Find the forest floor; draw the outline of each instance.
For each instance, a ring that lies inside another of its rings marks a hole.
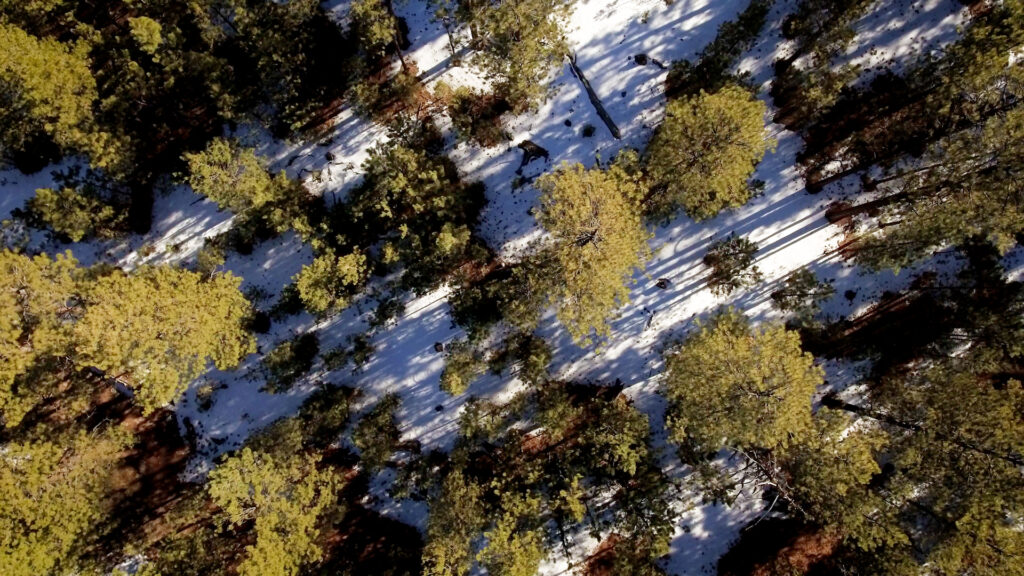
[[[758,322],[779,319],[768,298],[789,272],[804,266],[835,285],[836,295],[823,310],[832,319],[857,317],[881,300],[884,293],[908,286],[916,271],[868,273],[845,261],[838,250],[844,231],[826,220],[824,210],[847,195],[851,182],[840,180],[814,196],[806,191],[796,158],[803,144],[798,136],[773,123],[769,128],[778,145],[759,165],[754,178],[765,181],[764,193],[746,205],[699,224],[682,215],[653,229],[652,258],[636,281],[608,339],[596,347],[578,348],[550,314],[540,332],[555,348],[554,369],[564,379],[595,383],[622,382],[637,407],[649,415],[665,465],[677,479],[684,472],[664,439],[664,400],[656,393],[663,346],[691,330],[694,321],[725,305],[736,306]],[[490,149],[460,143],[450,153],[465,179],[485,182],[488,200],[479,231],[501,258],[511,259],[541,232],[529,211],[539,196],[532,186],[513,187],[522,153],[515,145],[528,139],[550,151],[550,158],[529,164],[522,174],[528,180],[566,161],[590,166],[626,147],[642,148],[663,116],[665,70],[655,63],[695,57],[715,36],[717,28],[746,8],[746,0],[579,0],[569,23],[569,39],[579,64],[621,132],[621,140],[610,135],[567,63],[553,78],[551,98],[535,112],[513,117],[506,125],[512,141]],[[341,344],[351,335],[370,333],[375,352],[365,367],[330,371],[320,363],[288,393],[265,393],[259,354],[250,355],[236,371],[211,371],[173,406],[178,420],[195,428],[195,451],[181,475],[184,480],[201,478],[217,455],[238,447],[254,431],[296,410],[320,381],[361,388],[367,406],[389,391],[400,394],[403,439],[446,450],[454,442],[460,410],[470,396],[509,397],[519,385],[512,377],[485,375],[460,396],[447,396],[437,385],[444,361],[433,345],[460,337],[447,308],[447,288],[407,301],[404,314],[388,327],[369,329],[370,294],[339,315],[321,322],[304,313],[280,321],[258,339],[261,354],[294,335],[317,330],[322,351]],[[157,197],[152,232],[120,241],[63,245],[37,235],[34,242],[52,252],[68,249],[85,264],[103,261],[130,268],[145,263],[191,263],[205,239],[231,226],[232,216],[180,185]],[[337,118],[330,134],[316,142],[281,142],[256,129],[243,127],[237,135],[332,203],[360,180],[359,167],[371,147],[386,138],[386,129],[345,109]],[[870,69],[895,68],[954,39],[966,11],[956,0],[881,0],[857,25],[858,36],[844,60]],[[702,503],[694,494],[678,492],[681,511],[667,566],[670,575],[713,573],[717,561],[745,525],[763,510],[759,499],[749,495],[730,507]],[[230,254],[224,267],[243,279],[242,288],[258,299],[272,303],[303,265],[312,261],[312,249],[290,233],[258,245],[251,255]],[[407,51],[425,85],[480,86],[484,82],[467,62],[452,67],[444,29],[432,20],[426,2],[414,0],[396,5],[410,27],[411,49]],[[701,260],[710,242],[731,234],[744,235],[758,244],[757,263],[765,278],[758,286],[722,298],[710,292]],[[426,509],[422,503],[386,496],[395,472],[386,469],[370,480],[365,512],[384,533],[397,529],[388,522],[401,521],[423,531]],[[777,0],[759,39],[737,66],[764,89],[772,77],[772,63],[788,49],[779,33],[782,17],[793,9],[794,0]],[[52,186],[52,168],[32,176],[0,171],[0,220],[40,188]],[[599,543],[582,534],[569,558],[556,551],[544,564],[544,574],[565,574],[583,562]],[[856,380],[864,365],[823,361],[830,390]],[[926,267],[951,273],[958,266],[952,255],[941,254]],[[210,405],[198,402],[196,392],[203,382],[217,385]],[[1019,251],[1011,254],[1012,275],[1024,274]],[[342,20],[348,2],[335,0],[327,4]],[[592,138],[581,135],[587,124],[597,128]],[[766,88],[759,96],[775,111]]]

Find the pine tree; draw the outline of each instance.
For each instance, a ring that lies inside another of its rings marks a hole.
[[[711,269],[707,281],[712,292],[718,295],[727,295],[738,289],[754,286],[761,281],[763,276],[759,269],[754,263],[758,245],[747,238],[733,235],[712,243],[703,259],[703,263]]]
[[[72,48],[55,40],[37,38],[10,24],[0,24],[0,150],[4,155],[24,151],[36,134],[43,133],[60,146],[90,155],[95,166],[104,168],[110,159],[113,140],[95,129],[93,107],[98,97],[96,82],[89,68],[88,46],[83,43]]]
[[[456,469],[449,473],[442,482],[439,495],[430,502],[430,512],[427,525],[427,542],[423,552],[424,576],[464,576],[468,573],[472,559],[471,542],[483,528],[487,521],[481,500],[482,489],[464,476],[460,470]]]
[[[242,216],[252,210],[257,210],[281,197],[281,184],[267,171],[265,162],[255,154],[253,149],[241,147],[236,141],[219,138],[212,141],[203,152],[185,154],[184,158],[188,165],[187,181],[196,193],[208,197],[221,207]]]
[[[89,433],[80,432],[52,437],[47,440],[7,441],[0,450],[0,573],[10,576],[35,576],[41,574],[77,573],[77,560],[109,506],[110,474],[127,444],[125,434],[108,429]]]
[[[656,217],[669,217],[682,207],[690,217],[698,220],[711,218],[724,209],[744,205],[751,197],[747,183],[757,164],[768,150],[774,147],[774,141],[768,138],[764,122],[766,106],[745,89],[730,84],[712,95],[702,92],[698,95],[669,102],[665,120],[654,136],[646,153],[646,168],[653,188],[645,204],[645,212]]]
[[[51,230],[62,238],[75,242],[91,236],[110,236],[124,218],[114,207],[91,195],[69,188],[54,190],[45,188],[36,190],[36,195],[26,203],[26,210],[29,215],[29,220]]]
[[[397,37],[397,20],[382,0],[355,0],[352,4],[350,10],[350,16],[357,31],[362,47],[370,53],[377,57],[384,56],[390,47],[398,48]]]
[[[670,403],[667,419],[673,441],[692,441],[702,450],[716,450],[720,447],[773,449],[786,446],[811,431],[811,397],[823,380],[823,371],[813,364],[813,358],[801,350],[799,335],[780,326],[753,328],[742,314],[731,309],[716,314],[708,323],[698,325],[697,331],[667,355],[664,391]]]
[[[542,258],[550,258],[550,274],[557,279],[552,297],[559,319],[577,342],[590,342],[593,332],[602,337],[609,332],[608,321],[614,309],[628,301],[628,284],[633,274],[640,269],[649,256],[648,235],[642,224],[637,204],[643,188],[616,165],[607,170],[595,169],[586,170],[578,165],[564,165],[554,172],[541,177],[536,184],[542,193],[539,221],[551,236],[550,253],[542,253]]]
[[[887,225],[868,230],[857,242],[857,260],[873,268],[900,268],[926,257],[937,249],[950,244],[963,244],[974,238],[984,238],[1004,252],[1017,244],[1016,238],[1024,229],[1024,206],[1019,191],[1019,183],[1024,175],[1024,107],[1019,106],[1005,114],[992,115],[980,129],[963,131],[935,144],[918,163],[897,173],[884,185],[893,201],[879,219]]]
[[[345,308],[348,304],[348,300],[365,281],[367,276],[366,259],[360,252],[337,257],[329,253],[318,257],[310,264],[302,268],[301,272],[294,277],[295,284],[304,305],[309,312],[318,316],[333,314]]]
[[[493,83],[495,93],[507,99],[516,113],[536,107],[547,96],[547,81],[552,71],[569,52],[563,29],[572,4],[566,0],[501,0],[497,2],[464,1],[457,13],[469,27],[473,35],[471,46],[479,50],[477,61]]]
[[[506,493],[501,496],[500,513],[491,529],[484,533],[487,544],[477,555],[477,559],[489,574],[496,576],[532,576],[537,573],[538,568],[546,553],[543,543],[543,535],[539,528],[541,500],[535,496]]]
[[[92,365],[115,377],[126,378],[136,390],[136,398],[147,412],[171,402],[203,371],[209,361],[222,370],[232,367],[255,348],[243,323],[249,312],[249,305],[238,289],[241,280],[229,274],[219,274],[207,279],[194,272],[166,267],[145,267],[130,275],[117,271],[98,279],[87,287],[83,294],[85,312],[74,326],[75,356],[82,365]]]
[[[323,554],[317,542],[320,519],[335,506],[342,480],[332,471],[317,469],[319,457],[298,453],[280,458],[245,447],[210,472],[208,490],[213,502],[221,508],[227,525],[236,529],[251,521],[256,537],[255,543],[246,547],[246,555],[236,570],[242,576],[293,576],[298,574],[303,565],[318,560]]]
[[[812,323],[816,314],[820,311],[820,304],[833,296],[835,291],[831,284],[827,282],[818,281],[814,274],[806,268],[800,268],[787,276],[782,286],[771,294],[772,302],[779,310],[792,313],[796,325],[806,326]]]
[[[375,471],[384,466],[397,448],[400,441],[401,432],[398,426],[397,411],[401,404],[401,398],[396,394],[391,393],[386,395],[366,414],[358,422],[353,432],[353,443],[360,452],[360,459],[366,469],[370,471]]]
[[[19,382],[36,363],[55,357],[67,355],[72,346],[72,325],[68,320],[75,320],[82,313],[77,298],[80,273],[75,259],[68,253],[52,259],[44,255],[31,258],[5,250],[0,253],[0,413],[6,426],[14,426],[37,403],[52,392],[37,381]]]

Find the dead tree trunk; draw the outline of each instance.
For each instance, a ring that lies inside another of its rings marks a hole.
[[[604,107],[600,99],[583,73],[576,63],[575,53],[567,54],[572,71],[584,87],[592,104],[595,108],[599,116],[608,128],[615,139],[621,139],[621,133],[611,117]]]

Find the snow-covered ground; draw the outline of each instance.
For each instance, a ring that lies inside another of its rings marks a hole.
[[[664,401],[656,394],[663,344],[686,333],[694,320],[723,305],[737,306],[759,322],[778,318],[768,297],[787,273],[804,265],[835,284],[836,296],[825,308],[832,317],[856,314],[877,300],[883,291],[905,287],[914,272],[867,274],[841,261],[835,250],[842,233],[824,220],[824,207],[845,193],[841,184],[813,196],[806,192],[794,160],[802,144],[797,136],[774,124],[768,128],[779,143],[758,167],[755,177],[766,182],[764,194],[743,207],[698,224],[683,216],[653,229],[653,257],[635,283],[610,336],[600,347],[580,349],[550,316],[540,330],[555,348],[554,368],[564,377],[597,382],[622,381],[638,407],[649,414],[666,463],[676,478],[684,473],[664,441]],[[512,118],[507,126],[514,140],[491,150],[463,144],[450,153],[466,178],[484,181],[488,197],[480,232],[503,257],[510,258],[540,231],[529,212],[538,195],[530,185],[512,188],[522,154],[514,145],[528,138],[550,151],[550,161],[530,164],[523,176],[533,177],[565,161],[592,165],[626,147],[642,148],[663,116],[665,70],[652,62],[640,67],[633,58],[640,53],[668,65],[675,59],[692,58],[714,37],[718,26],[746,8],[746,0],[579,0],[569,22],[569,39],[581,66],[623,134],[615,140],[597,116],[584,91],[567,66],[555,72],[552,97],[535,112]],[[392,325],[369,331],[369,302],[361,301],[338,316],[320,323],[305,313],[275,323],[271,332],[258,338],[262,353],[296,334],[317,330],[323,352],[344,343],[348,336],[370,332],[375,351],[369,363],[355,373],[349,366],[332,372],[319,364],[288,393],[263,393],[257,355],[250,356],[236,371],[207,373],[176,405],[179,417],[195,426],[201,452],[189,470],[202,475],[215,455],[239,446],[253,431],[295,411],[318,383],[348,384],[363,389],[366,406],[388,392],[400,393],[403,436],[429,447],[449,448],[455,438],[459,411],[470,395],[494,397],[509,393],[517,383],[487,375],[459,397],[447,396],[437,386],[444,361],[433,345],[457,338],[443,289],[408,301],[403,315]],[[232,217],[182,185],[157,198],[152,232],[120,242],[74,244],[68,248],[85,263],[105,260],[129,267],[144,263],[190,263],[205,239],[230,227]],[[317,142],[277,143],[256,129],[238,134],[281,168],[333,202],[359,180],[359,167],[370,148],[387,136],[383,128],[345,110],[330,135]],[[955,0],[903,0],[879,4],[857,24],[858,36],[847,58],[867,68],[906,60],[952,39],[964,13]],[[670,574],[713,574],[716,561],[745,523],[761,511],[761,502],[750,494],[730,508],[700,504],[693,494],[680,493],[680,517],[668,563]],[[446,33],[422,0],[395,3],[408,22],[413,45],[408,52],[428,86],[443,80],[453,85],[480,85],[481,79],[467,64],[451,68]],[[313,254],[296,236],[289,234],[257,246],[252,255],[230,255],[224,268],[243,278],[243,289],[263,292],[271,303]],[[722,299],[708,290],[702,258],[710,241],[735,233],[759,243],[757,261],[766,281]],[[763,34],[738,66],[763,86],[770,79],[772,61],[784,48],[778,26],[795,1],[778,0]],[[0,220],[25,202],[38,187],[53,186],[48,169],[33,176],[0,171]],[[425,508],[420,504],[386,498],[387,475],[373,481],[374,504],[386,514],[423,528]],[[862,366],[825,362],[830,386],[855,381]],[[218,383],[211,407],[202,410],[195,394],[201,383]],[[570,562],[555,552],[545,565],[545,574],[567,574]],[[1024,257],[1019,249],[1007,258],[1014,275],[1024,274]],[[348,2],[335,0],[327,4],[337,21],[344,23]],[[578,562],[595,543],[582,538],[574,562]],[[598,129],[591,139],[580,134],[588,123]],[[667,290],[654,286],[661,277],[670,281]],[[50,243],[49,252],[67,247]]]

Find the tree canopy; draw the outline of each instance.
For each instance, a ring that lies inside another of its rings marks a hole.
[[[593,169],[587,170],[578,164],[572,166],[566,165],[538,179],[537,186],[542,192],[539,222],[551,236],[550,249],[540,257],[551,260],[547,266],[558,279],[552,298],[560,320],[576,341],[589,341],[595,332],[599,337],[608,333],[608,322],[614,309],[628,301],[628,285],[633,274],[642,267],[649,255],[648,234],[643,225],[637,205],[643,188],[620,168],[613,166],[607,170]]]
[[[646,212],[657,217],[669,216],[681,208],[696,221],[711,218],[724,209],[743,205],[752,197],[747,183],[757,164],[774,144],[767,134],[765,123],[766,106],[746,89],[733,85],[727,85],[717,92],[709,94],[704,92],[668,102],[664,123],[657,130],[646,153],[646,168],[651,181],[651,192],[645,204]]]
[[[822,370],[814,365],[812,357],[801,349],[799,335],[780,326],[753,328],[742,314],[730,309],[717,314],[705,324],[698,325],[697,331],[667,355],[664,391],[670,402],[667,425],[675,441],[691,440],[704,449],[715,449],[723,445],[744,448],[758,447],[767,448],[784,447],[811,429],[811,397],[824,378]]]

